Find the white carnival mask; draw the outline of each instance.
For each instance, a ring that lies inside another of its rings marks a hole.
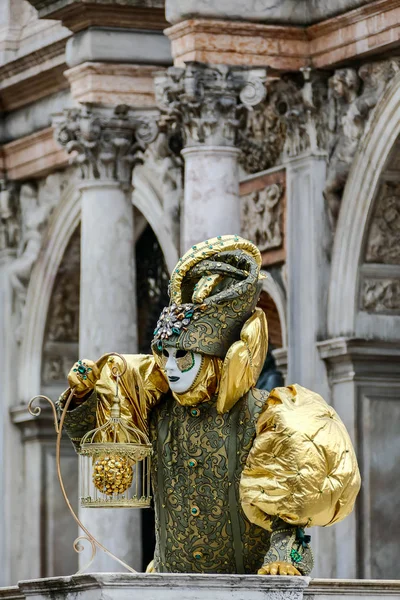
[[[193,384],[199,372],[202,362],[202,355],[191,351],[187,351],[170,347],[164,347],[162,355],[163,363],[163,367],[166,373],[171,391],[180,394],[187,392]]]

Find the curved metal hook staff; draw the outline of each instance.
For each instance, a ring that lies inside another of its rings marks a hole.
[[[82,574],[92,563],[96,554],[96,547],[98,547],[132,573],[138,573],[134,569],[116,556],[98,541],[87,529],[76,514],[68,498],[65,488],[61,472],[60,461],[60,451],[63,425],[67,411],[74,395],[74,388],[72,388],[64,406],[59,423],[58,420],[56,406],[52,400],[46,396],[42,395],[38,395],[31,399],[28,405],[28,411],[33,416],[39,416],[41,413],[41,406],[33,407],[33,403],[39,399],[46,400],[51,406],[53,413],[55,430],[57,434],[56,449],[56,457],[57,473],[60,486],[64,499],[74,519],[86,535],[77,537],[73,544],[74,550],[79,553],[83,551],[83,547],[79,542],[86,539],[91,544],[92,554],[88,563],[78,570],[76,574]],[[127,371],[127,364],[125,358],[121,355],[117,353],[108,353],[99,358],[95,365],[101,370],[104,366],[110,356],[116,356],[122,360],[123,366],[123,370],[119,373],[117,366],[113,365],[111,369],[117,380]]]

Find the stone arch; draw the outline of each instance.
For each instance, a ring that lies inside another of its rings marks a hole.
[[[19,399],[24,402],[34,395],[41,393],[42,381],[42,352],[50,301],[57,275],[70,240],[80,223],[80,192],[73,177],[71,183],[61,191],[59,201],[52,214],[42,241],[42,250],[32,272],[28,287],[26,299],[26,314],[24,322],[24,333],[21,345],[18,391]],[[169,271],[171,272],[178,260],[178,252],[173,242],[171,234],[164,223],[162,203],[159,195],[144,177],[139,174],[135,179],[135,188],[132,203],[142,214],[153,230],[160,244]]]
[[[400,134],[400,73],[392,80],[374,111],[355,157],[345,188],[333,248],[328,307],[328,329],[330,337],[347,336],[392,338],[396,333],[393,329],[393,323],[382,315],[375,316],[373,320],[360,314],[358,302],[359,296],[361,269],[365,239],[379,189],[382,173],[387,165],[389,156]]]
[[[277,282],[269,272],[263,272],[266,277],[262,282],[262,295],[264,291],[266,297],[264,301],[261,294],[259,305],[266,311],[268,319],[268,305],[271,304],[272,313],[274,311],[279,321],[281,344],[282,349],[287,347],[287,330],[286,307],[286,301],[283,289]]]
[[[19,378],[19,399],[25,402],[34,395],[41,393],[41,371],[43,342],[51,295],[57,274],[66,249],[72,235],[80,223],[80,194],[73,182],[62,191],[60,200],[53,213],[43,239],[41,252],[32,272],[28,287],[26,301],[26,313],[24,325],[24,333],[21,346]]]
[[[161,193],[157,188],[157,180],[155,177],[150,183],[148,176],[147,169],[138,167],[134,171],[133,182],[134,190],[132,196],[133,205],[142,213],[154,232],[161,246],[169,272],[171,273],[178,261],[179,257],[178,250],[173,240],[173,235],[167,224],[168,220],[164,212]]]

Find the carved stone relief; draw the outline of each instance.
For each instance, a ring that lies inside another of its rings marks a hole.
[[[386,314],[400,314],[400,274],[399,270],[400,260],[400,183],[394,182],[384,182],[379,191],[369,225],[366,238],[364,259],[366,263],[363,268],[365,275],[362,279],[360,294],[360,309],[368,312]]]
[[[307,151],[323,152],[327,154],[327,178],[324,193],[332,231],[335,230],[342,195],[353,160],[372,110],[378,102],[390,81],[400,69],[400,57],[366,63],[357,69],[351,68],[338,69],[331,75],[305,68],[302,72],[282,76],[281,79],[267,80],[267,94],[265,100],[247,114],[244,128],[238,132],[238,145],[242,150],[241,163],[247,173],[254,173],[268,169],[291,157],[295,157]]]
[[[68,153],[74,152],[73,162],[79,166],[83,178],[94,179],[109,179],[129,184],[132,176],[132,170],[135,164],[142,162],[142,154],[148,144],[155,140],[158,133],[157,121],[135,116],[127,105],[120,105],[112,109],[99,107],[95,109],[89,105],[84,105],[80,108],[66,109],[63,114],[55,117],[53,121],[57,141],[65,148]]]
[[[39,195],[37,184],[26,183],[22,184],[19,193],[20,219],[20,236],[16,259],[9,265],[9,275],[14,297],[14,314],[16,318],[16,336],[19,343],[22,338],[27,289],[33,267],[39,257],[44,229],[53,210],[59,199],[59,195],[54,188],[54,178],[58,180],[57,176],[49,175],[43,188],[43,193]]]
[[[382,187],[379,195],[376,201],[376,207],[372,217],[368,234],[365,256],[366,262],[391,264],[400,264],[400,183],[385,183]]]
[[[188,62],[186,68],[171,67],[165,72],[159,73],[155,78],[155,91],[157,103],[163,115],[164,122],[169,124],[170,128],[181,131],[185,147],[200,145],[235,146],[237,131],[245,125],[246,108],[257,106],[265,97],[264,79],[260,74],[260,68],[257,74],[238,68],[221,65],[211,65],[195,62]]]
[[[42,245],[44,233],[53,210],[60,200],[63,189],[76,178],[76,172],[71,169],[65,172],[50,174],[43,180],[33,183],[23,183],[18,192],[7,190],[1,193],[0,200],[0,239],[1,243],[15,248],[15,258],[9,266],[8,270],[10,282],[13,293],[13,310],[15,321],[16,338],[19,343],[23,337],[24,318],[27,290],[33,267],[38,259]]]
[[[0,181],[0,252],[7,249],[15,249],[18,247],[20,236],[19,211],[18,206],[18,196],[17,191],[14,185],[3,180],[4,181]]]
[[[400,69],[400,59],[392,59],[363,64],[357,72],[353,69],[343,69],[336,71],[330,81],[330,139],[327,178],[324,194],[326,199],[332,228],[334,229],[337,221],[343,190],[357,149],[371,111],[375,107],[382,95],[388,83]]]
[[[283,207],[280,201],[282,197],[282,189],[281,185],[274,183],[261,190],[254,191],[247,195],[242,197],[242,231],[244,236],[253,241],[262,252],[269,250],[280,248],[283,242]]]
[[[44,383],[49,383],[55,381],[64,381],[74,359],[69,355],[76,353],[73,346],[71,351],[71,345],[78,346],[79,336],[79,306],[80,284],[80,227],[74,233],[67,247],[54,284],[47,320],[46,331],[44,343],[43,369],[42,378]]]
[[[363,281],[361,294],[362,298],[362,309],[368,312],[377,313],[400,314],[400,279],[380,279],[369,278]]]

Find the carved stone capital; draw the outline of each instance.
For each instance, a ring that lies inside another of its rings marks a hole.
[[[253,71],[221,65],[210,65],[190,61],[185,68],[172,67],[155,77],[156,100],[164,116],[164,120],[169,120],[173,128],[181,129],[185,147],[205,145],[214,146],[235,146],[238,130],[246,124],[243,118],[247,108],[258,105],[265,97],[265,69],[260,69]]]
[[[141,161],[141,156],[147,144],[155,140],[158,132],[157,122],[134,116],[126,105],[121,105],[112,110],[98,108],[94,109],[84,104],[81,108],[68,109],[61,115],[55,118],[54,122],[56,139],[65,148],[68,153],[73,153],[72,161],[80,167],[84,179],[101,179],[114,180],[125,184],[130,182],[134,165]]]

